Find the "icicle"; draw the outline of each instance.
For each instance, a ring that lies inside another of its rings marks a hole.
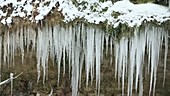
[[[9,68],[10,61],[9,63],[10,55],[10,43],[9,30],[7,32],[7,50],[6,48],[7,52],[7,58],[6,56],[7,59],[7,63]]]
[[[79,70],[79,69],[76,69],[78,67],[78,65],[75,65],[75,63],[77,63],[78,61],[75,60],[78,60],[78,57],[76,56],[79,55],[79,50],[78,50],[78,46],[76,46],[76,41],[75,40],[76,40],[75,38],[77,37],[75,35],[76,34],[76,31],[74,26],[72,27],[73,28],[73,31],[72,31],[72,41],[71,41],[71,67],[72,67],[72,82],[73,82],[73,80],[75,80],[75,84],[77,81],[76,81],[77,79],[76,78],[75,79],[73,79],[73,71],[75,71],[76,72],[76,70]],[[77,89],[74,89],[72,88],[72,90],[76,90],[76,94],[77,94]],[[73,85],[73,86],[76,86],[75,88],[77,88],[77,86],[76,85]],[[74,73],[76,77],[77,75],[76,73]],[[73,67],[75,67],[75,69]],[[74,54],[77,54],[77,55]],[[72,93],[72,94],[74,94]],[[77,50],[76,49],[77,49]],[[77,52],[76,52],[77,51]],[[79,72],[78,72],[79,73]],[[74,95],[73,95],[74,96]],[[76,95],[75,96],[76,96]]]
[[[23,65],[24,55],[24,42],[23,38],[24,40],[23,33],[23,29],[21,29],[19,37],[19,41],[20,41],[19,46],[21,53],[22,59],[22,63]]]
[[[113,59],[113,55],[112,57],[113,53],[112,51],[113,47],[113,40],[111,36],[110,41],[110,65],[112,65]]]
[[[49,53],[48,48],[49,47],[48,45],[49,45],[49,41],[48,38],[49,36],[48,36],[48,29],[46,28],[45,30],[43,30],[44,32],[42,32],[42,37],[40,38],[40,42],[44,44],[41,44],[41,48],[43,49],[41,50],[42,57],[41,57],[42,68],[43,68],[43,83],[45,83],[46,74],[47,72],[46,72],[47,71],[46,69],[48,66],[46,63],[48,62],[48,53]],[[39,30],[41,30],[39,29]],[[47,30],[46,29],[47,29]],[[43,42],[42,42],[43,41]]]
[[[116,53],[115,51],[116,54],[115,57],[116,55],[115,59],[116,57],[115,63],[116,61],[115,68],[116,72],[115,70],[115,76],[116,76],[118,72],[118,89],[120,89],[120,81],[122,81],[122,95],[124,95],[124,81],[125,71],[127,68],[126,69],[128,51],[128,38],[124,38],[124,36],[120,41],[118,45],[116,43],[115,48]],[[123,78],[122,79],[122,80],[119,79]]]
[[[104,44],[104,40],[103,35],[104,35],[102,31],[101,30],[97,30],[96,28],[95,41],[95,46],[96,60],[96,88],[98,92],[98,96],[99,95],[100,89],[100,69],[101,59],[102,59],[101,55],[103,52],[102,47],[103,45],[101,44]]]
[[[29,48],[31,43],[32,36],[29,34],[31,34],[30,30],[31,29],[26,27],[25,33],[24,34],[26,38],[25,40],[27,41],[25,41],[26,45],[25,45],[27,48],[27,52],[29,52]]]
[[[63,76],[65,76],[65,74],[66,68],[65,70],[66,66],[66,60],[65,62],[66,58],[66,57],[70,56],[68,55],[69,53],[69,46],[71,46],[71,42],[68,40],[70,39],[69,36],[69,31],[64,28],[61,29],[62,31],[61,30],[62,34],[61,32],[62,37],[61,35],[62,39],[61,37],[62,41],[61,40],[62,44],[61,42],[62,50],[63,58],[62,56],[63,60]]]
[[[37,46],[37,54],[36,52],[37,60],[37,70],[38,74],[37,79],[37,84],[39,82],[41,70],[40,71],[41,60],[42,52],[41,54],[42,50],[41,46],[43,46],[40,44],[43,44],[41,38],[42,40],[42,33],[39,29],[38,31],[37,44],[36,48]]]
[[[124,76],[126,68],[127,60],[127,55],[128,49],[127,51],[128,46],[127,48],[128,44],[127,46],[128,42],[128,39],[123,37],[120,41],[121,42],[117,43],[115,41],[115,76],[116,78],[118,74],[118,91],[120,88],[120,80],[121,82],[120,78],[122,77],[122,96],[124,93]]]
[[[101,40],[102,45],[101,50],[103,52],[104,50],[104,38],[105,34],[103,33],[101,38],[102,42]],[[101,58],[103,58],[104,54],[102,53],[101,56]],[[97,29],[97,28],[96,27],[96,29]],[[99,30],[99,29],[98,28],[98,30]],[[101,59],[101,60],[102,60],[102,59]]]
[[[163,85],[164,87],[166,75],[166,64],[168,51],[168,37],[166,33],[165,35],[165,39],[164,37],[165,41],[165,47],[164,60],[164,72]],[[169,4],[170,6],[170,3]],[[169,0],[169,1],[170,1],[170,0]]]
[[[151,41],[152,39],[151,43],[152,41],[151,47],[152,45],[151,50],[151,72],[150,81],[150,85],[149,96],[151,94],[152,88],[153,86],[153,94],[155,94],[156,78],[157,67],[159,59],[159,52],[160,48],[161,34],[162,33],[158,32],[158,29],[154,27],[151,28],[153,29],[148,31],[151,31],[152,35],[150,35]],[[154,81],[154,86],[153,84]]]
[[[140,73],[139,76],[140,74],[139,87],[139,96],[143,96],[143,73],[142,75],[143,71],[142,73],[143,68],[143,64],[142,64],[140,69]]]
[[[56,58],[58,66],[58,85],[59,83],[60,75],[60,71],[61,59],[62,53],[61,40],[59,39],[63,38],[59,36],[61,36],[61,32],[59,31],[61,31],[59,27],[57,26],[55,26],[54,29],[54,40],[55,52],[57,60]]]
[[[76,52],[72,54],[76,55],[74,57],[75,61],[74,59],[75,63],[72,63],[72,81],[71,79],[72,85],[72,96],[77,96],[78,94],[77,95],[78,91],[79,77],[79,71],[80,65],[79,67],[80,61],[80,57],[81,49],[79,48],[79,44],[77,47],[76,45],[74,50],[77,50],[73,52]]]
[[[138,33],[140,35],[135,36],[136,38],[136,42],[135,40],[136,43],[134,44],[138,44],[136,47],[136,78],[135,82],[136,80],[135,87],[137,93],[138,86],[138,82],[140,74],[143,74],[139,72],[141,72],[141,71],[144,60],[145,46],[146,42],[145,44],[146,40],[146,36],[145,32],[141,33]],[[136,31],[137,29],[137,33],[138,32],[139,29],[137,27]]]
[[[4,37],[3,46],[5,47],[3,48],[4,52],[3,58],[4,60],[3,61],[5,65],[7,63],[6,60],[8,52],[7,50],[8,46],[8,37],[7,33],[9,32],[5,32]]]
[[[119,44],[116,42],[114,43],[115,47],[114,45],[115,58],[115,77],[116,79],[117,75],[118,69],[117,71],[118,63],[119,51]]]
[[[170,9],[170,0],[169,0],[168,4],[169,6],[169,11]]]
[[[93,71],[94,67],[93,69],[94,65],[93,66],[94,62],[93,59],[94,61],[94,29],[90,28],[89,29],[88,31],[87,29],[87,42],[86,47],[87,45],[86,52],[86,86],[88,86],[89,76],[90,70],[91,68],[91,78],[92,76],[91,81],[93,81]]]
[[[69,33],[67,34],[69,34],[68,38],[69,37],[68,41],[69,40],[68,50],[69,52],[68,51],[69,56],[68,54],[69,60],[69,79],[71,75],[70,76],[71,70],[71,56],[72,44],[71,46],[72,38],[72,26],[69,26],[69,31],[68,29]]]
[[[126,96],[132,96],[133,80],[133,76],[135,63],[135,58],[136,48],[135,50],[136,44],[133,44],[133,42],[131,39],[130,44],[130,64],[128,65],[129,67],[128,71],[129,70],[128,74],[129,72],[128,77],[128,90],[127,94],[129,94]]]
[[[107,34],[105,35],[106,47],[106,57],[108,53],[108,47],[109,39],[109,35]]]
[[[82,50],[80,57],[80,71],[79,84],[79,89],[81,87],[81,83],[82,71],[84,61],[85,57],[86,50],[85,52],[86,46],[86,40],[85,37],[86,39],[85,33],[86,28],[85,30],[84,25],[82,22],[81,25],[81,31],[80,29],[81,33],[82,47],[83,47]]]
[[[125,76],[125,73],[126,75],[125,70],[127,69],[127,65],[128,51],[128,39],[126,37],[124,44],[125,42],[124,46],[125,44],[124,48],[123,46],[121,47],[125,49],[124,50],[124,53],[121,54],[125,54],[123,57],[123,62],[122,65],[123,63],[122,76],[122,95],[124,95],[124,82],[125,78],[124,80]]]
[[[16,36],[13,32],[12,34],[12,49],[11,47],[12,53],[11,51],[12,57],[12,63],[14,67],[15,57],[16,46],[15,42]]]

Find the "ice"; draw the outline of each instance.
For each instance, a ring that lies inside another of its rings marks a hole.
[[[105,38],[101,37],[105,34],[100,30],[96,30],[95,39],[95,46],[96,60],[96,88],[98,92],[97,94],[99,95],[100,91],[100,71],[101,61],[102,59],[101,54],[103,54],[103,50],[102,49],[104,41],[103,39]]]
[[[10,56],[11,54],[10,61],[11,61],[10,64],[11,62],[14,67],[14,63],[15,57],[14,59],[15,55],[15,34],[12,33],[11,36],[11,41],[9,41],[13,44],[11,44],[11,48],[9,49],[11,49]]]
[[[72,32],[72,26],[69,26],[68,29],[69,33],[67,34],[69,35],[68,38],[69,36],[68,43],[68,51],[69,65],[69,77],[70,79],[71,67],[71,49],[72,49],[71,45],[72,35],[71,36]]]
[[[163,85],[164,87],[166,75],[166,64],[167,60],[168,48],[168,35],[166,33],[165,35],[167,35],[167,36],[164,37],[165,43],[165,47],[164,60],[164,72]],[[169,2],[169,4],[170,4],[170,3]],[[169,0],[169,1],[170,1],[170,0]]]
[[[168,4],[169,6],[169,10],[170,8],[170,0],[169,0]]]
[[[62,56],[63,60],[63,76],[65,76],[65,70],[66,62],[65,64],[66,60],[65,62],[66,56],[65,57],[66,52],[66,48],[67,40],[66,42],[67,38],[66,40],[67,36],[68,35],[64,35],[66,34],[63,28],[62,34],[63,40],[62,39],[63,43],[62,41],[63,47],[63,53],[62,51],[63,57]]]
[[[2,58],[0,58],[0,62],[5,65],[6,64],[10,65],[12,62],[15,67],[14,61],[16,56],[20,56],[23,64],[24,64],[24,58],[26,53],[31,52],[31,53],[35,52],[36,56],[37,70],[37,80],[38,84],[41,76],[42,76],[44,85],[48,79],[48,70],[50,70],[49,65],[49,60],[52,60],[53,66],[57,66],[58,76],[57,82],[60,86],[60,79],[63,74],[64,77],[66,72],[69,72],[69,78],[71,82],[72,91],[72,95],[75,96],[79,95],[78,89],[81,87],[81,82],[83,77],[84,77],[82,72],[85,71],[86,85],[88,87],[90,82],[92,87],[95,80],[95,83],[97,96],[100,92],[101,76],[101,65],[103,62],[103,58],[105,58],[104,51],[105,49],[110,61],[110,66],[112,63],[112,59],[115,59],[115,77],[118,83],[118,89],[122,89],[122,95],[132,96],[133,93],[132,90],[135,89],[136,93],[139,93],[139,96],[143,95],[144,86],[143,84],[145,79],[147,79],[143,76],[147,68],[147,72],[151,78],[148,78],[150,81],[149,95],[155,94],[155,90],[157,77],[157,71],[159,62],[159,58],[162,56],[160,53],[162,49],[165,45],[164,62],[164,76],[163,80],[165,83],[166,73],[166,66],[168,47],[168,35],[164,28],[154,25],[146,24],[140,28],[136,26],[134,29],[134,35],[129,37],[123,36],[121,38],[117,39],[113,37],[113,34],[104,33],[102,29],[82,23],[78,23],[71,25],[59,24],[51,27],[47,24],[40,28],[24,27],[19,27],[13,32],[8,31],[10,30],[5,29],[4,35],[0,35],[0,54],[2,54]],[[112,57],[113,52],[115,58]],[[145,61],[146,58],[149,61]],[[127,89],[125,86],[127,83]]]
[[[105,37],[106,45],[106,57],[108,55],[108,51],[109,41],[109,37],[106,33]]]
[[[93,76],[94,72],[93,69],[94,71],[94,55],[95,57],[94,52],[95,44],[94,43],[95,39],[94,35],[95,37],[95,29],[91,28],[87,29],[86,33],[87,31],[87,36],[86,41],[87,39],[86,46],[87,46],[85,52],[86,50],[85,54],[86,58],[86,81],[87,79],[86,83],[86,87],[88,85],[89,77],[89,73],[91,73],[91,78],[92,76],[91,80],[93,80]]]
[[[124,94],[124,79],[126,72],[125,74],[125,70],[128,69],[126,67],[128,55],[127,57],[128,48],[127,50],[128,46],[127,43],[128,45],[128,39],[126,38],[122,38],[119,43],[120,44],[115,46],[119,46],[118,49],[119,47],[118,51],[119,49],[119,53],[115,53],[119,55],[118,56],[121,58],[117,58],[116,56],[117,61],[115,62],[117,63],[115,67],[117,67],[115,71],[117,71],[116,74],[118,77],[118,89],[120,89],[120,81],[122,81],[122,90],[122,94]],[[118,72],[118,76],[117,74]],[[122,77],[122,80],[121,79]]]
[[[19,47],[21,52],[22,60],[22,64],[24,60],[24,39],[23,35],[24,33],[24,29],[22,28],[21,27],[19,35],[19,39],[20,43],[19,41]]]
[[[79,73],[80,69],[79,71],[80,65],[80,58],[81,48],[80,50],[79,46],[75,46],[75,50],[77,50],[73,52],[75,52],[74,54],[75,56],[74,57],[75,61],[74,59],[75,63],[72,63],[72,84],[71,82],[72,86],[72,96],[77,96],[78,94],[77,95],[78,89],[79,85],[78,87],[79,81],[79,75],[80,71]]]
[[[41,62],[42,50],[41,45],[42,47],[42,34],[41,30],[37,31],[39,32],[37,38],[37,42],[36,40],[37,44],[36,49],[37,47],[36,51],[37,49],[36,53],[37,61],[37,75],[38,73],[37,79],[37,83],[38,83],[40,78],[41,72],[40,68],[41,70]]]
[[[4,58],[3,63],[6,64],[7,64],[8,51],[8,33],[10,32],[6,32],[4,35],[4,39],[5,38],[3,43],[4,47],[3,51],[4,50],[3,60]]]
[[[111,36],[110,38],[110,42],[109,40],[110,44],[110,58],[111,56],[110,61],[110,65],[112,65],[113,60],[112,56],[113,58],[113,40]]]
[[[119,43],[118,42],[114,42],[114,51],[115,55],[114,53],[115,57],[115,79],[117,76],[118,69],[117,71],[118,67],[117,69],[118,66],[118,62],[119,52]]]
[[[156,82],[157,76],[157,70],[159,62],[160,52],[162,44],[164,44],[160,42],[164,41],[165,45],[164,62],[164,79],[166,75],[166,65],[168,46],[168,39],[166,32],[163,28],[159,27],[152,26],[148,24],[142,29],[135,28],[134,35],[134,36],[130,38],[122,37],[119,42],[115,42],[115,77],[119,78],[118,79],[118,88],[120,88],[120,82],[122,82],[122,96],[124,93],[124,77],[127,74],[128,80],[128,84],[127,95],[130,96],[132,95],[133,86],[135,85],[135,89],[137,93],[139,89],[139,95],[142,96],[143,94],[143,71],[145,55],[149,55],[148,56],[148,60],[147,64],[148,68],[148,74],[150,74],[150,87],[149,94],[150,96],[152,91],[154,95],[155,93]],[[128,73],[125,72],[126,69]],[[129,47],[129,51],[128,49],[127,47]],[[129,60],[128,59],[127,57],[129,57]],[[122,80],[119,79],[121,78]],[[147,50],[147,54],[146,53]],[[128,69],[127,67],[128,65]]]
[[[48,36],[49,38],[48,33],[48,29],[46,28],[47,29],[43,30],[41,39],[40,43],[41,42],[43,41],[42,46],[39,46],[42,48],[41,53],[42,58],[41,56],[41,62],[43,70],[43,82],[45,82],[45,79],[47,74],[46,70],[47,72],[48,64],[47,66],[48,62],[48,59],[49,55],[48,57],[49,49],[48,48],[49,44],[49,40]]]
[[[136,80],[135,86],[136,92],[138,88],[138,83],[139,77],[141,73],[140,72],[142,71],[140,71],[142,67],[142,65],[144,61],[145,46],[146,42],[146,33],[143,33],[142,35],[141,33],[139,38],[139,35],[135,37],[137,38],[135,42],[135,44],[138,44],[138,46],[136,46],[136,79],[135,82]],[[140,34],[138,32],[139,32],[139,29],[137,27],[135,35],[136,34]]]

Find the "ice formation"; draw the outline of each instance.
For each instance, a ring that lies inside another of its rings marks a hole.
[[[146,66],[145,61],[144,63],[145,56],[148,55],[148,65],[147,63],[148,69],[148,73],[150,73],[150,86],[149,95],[150,95],[152,91],[154,95],[155,93],[155,92],[157,69],[159,61],[159,55],[163,41],[164,39],[165,43],[164,68],[164,76],[166,76],[166,62],[168,47],[168,41],[167,32],[162,28],[156,27],[149,25],[142,29],[136,28],[134,33],[135,33],[134,37],[132,37],[128,39],[127,37],[123,37],[120,41],[120,42],[115,44],[115,72],[116,70],[115,75],[116,76],[118,77],[118,84],[120,88],[120,82],[122,82],[122,94],[124,94],[124,78],[128,77],[128,87],[127,96],[132,96],[132,92],[133,88],[134,85],[136,92],[139,88],[139,95],[142,96],[143,94],[143,77],[144,71],[143,67]],[[122,80],[119,79],[123,78],[122,79]],[[147,54],[146,53],[147,50]],[[129,61],[128,59],[129,57]]]
[[[144,28],[138,28],[138,27],[134,29],[134,36],[130,37],[122,37],[119,41],[115,40],[111,34],[106,34],[102,29],[92,26],[88,26],[83,23],[78,23],[75,25],[64,25],[62,24],[51,27],[47,24],[42,28],[33,29],[32,27],[24,28],[26,27],[20,27],[14,32],[10,32],[6,30],[5,34],[0,36],[0,52],[3,56],[1,61],[4,65],[9,66],[14,66],[15,54],[20,55],[23,63],[26,52],[36,52],[37,66],[37,72],[38,74],[37,79],[37,83],[42,75],[43,77],[43,84],[48,78],[48,62],[50,58],[53,62],[53,64],[57,64],[58,68],[58,84],[62,76],[65,76],[66,67],[69,67],[69,76],[71,81],[72,93],[73,96],[77,96],[79,87],[81,87],[82,69],[85,65],[86,81],[86,85],[89,86],[89,80],[93,84],[94,78],[96,83],[96,88],[99,96],[100,88],[100,71],[102,60],[104,57],[104,50],[111,55],[110,60],[111,65],[113,57],[112,58],[113,45],[115,50],[114,49],[115,69],[115,78],[117,78],[118,84],[118,88],[122,90],[122,95],[127,94],[127,96],[132,96],[132,90],[135,89],[137,93],[139,89],[139,95],[142,96],[143,94],[143,75],[145,71],[143,67],[147,67],[147,73],[150,74],[150,86],[149,95],[152,91],[154,95],[155,92],[157,69],[159,62],[159,53],[163,45],[165,46],[164,61],[164,81],[165,83],[166,69],[166,64],[168,48],[168,36],[166,31],[161,27],[146,24]],[[125,79],[128,79],[127,86],[127,92],[125,92]],[[148,62],[144,61],[147,57]],[[61,75],[61,69],[63,73],[63,75]],[[68,60],[68,63],[65,61]],[[63,69],[60,67],[63,66]],[[104,49],[104,45],[106,46]]]

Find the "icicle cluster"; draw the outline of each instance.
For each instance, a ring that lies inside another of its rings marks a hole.
[[[100,70],[103,56],[104,45],[106,45],[106,56],[109,52],[112,56],[112,49],[114,44],[115,62],[115,76],[118,80],[118,86],[122,88],[122,93],[124,96],[125,83],[125,79],[128,78],[127,87],[127,95],[132,96],[132,91],[134,87],[137,92],[139,89],[139,95],[142,96],[143,94],[143,73],[144,61],[146,54],[148,61],[147,68],[150,75],[150,88],[149,95],[153,90],[153,95],[155,92],[156,80],[156,76],[157,68],[159,60],[159,52],[164,41],[165,45],[164,74],[164,81],[165,81],[167,50],[168,52],[168,38],[164,28],[156,27],[148,25],[143,29],[136,28],[134,36],[130,38],[122,37],[119,42],[114,41],[109,34],[105,34],[101,29],[94,27],[90,26],[86,26],[82,23],[79,23],[75,25],[54,25],[56,26],[45,25],[45,28],[37,28],[36,30],[30,27],[26,28],[24,27],[20,27],[14,32],[6,32],[0,36],[0,53],[3,59],[2,61],[0,56],[0,61],[7,65],[12,64],[14,65],[15,55],[16,54],[21,56],[22,62],[24,62],[24,57],[26,52],[36,52],[37,66],[37,74],[38,72],[37,83],[42,75],[43,77],[43,84],[48,78],[48,63],[50,58],[53,62],[53,64],[57,64],[58,68],[58,83],[60,83],[60,78],[61,74],[60,70],[63,70],[63,76],[65,75],[66,67],[69,67],[69,76],[71,80],[72,96],[78,96],[78,88],[81,87],[82,68],[85,66],[86,80],[86,85],[87,87],[90,81],[92,85],[95,76],[96,86],[97,91],[99,96],[100,88]],[[112,57],[109,63],[112,64]],[[60,68],[63,66],[63,69]]]
[[[150,75],[150,85],[149,96],[153,90],[153,94],[155,94],[156,78],[157,73],[157,69],[159,61],[160,49],[162,45],[163,41],[165,41],[165,46],[164,65],[164,80],[165,78],[166,66],[166,62],[168,47],[168,40],[167,35],[164,29],[162,28],[152,26],[148,25],[143,29],[136,28],[134,37],[129,38],[125,37],[121,38],[121,40],[117,43],[115,43],[115,76],[119,77],[118,78],[118,86],[122,85],[122,95],[124,95],[124,85],[125,80],[126,76],[128,79],[127,92],[127,96],[132,96],[132,90],[135,89],[137,93],[139,89],[139,96],[143,96],[143,79],[144,69],[143,69],[145,62],[144,61],[146,54],[148,57],[148,72]],[[147,55],[146,53],[147,50]],[[119,83],[121,82],[122,84]]]
[[[2,45],[4,46],[3,51],[4,51],[3,56],[3,63],[8,65],[12,63],[14,65],[15,54],[19,52],[22,58],[22,62],[24,62],[24,56],[27,51],[29,51],[30,53],[30,45],[31,47],[31,52],[35,52],[36,52],[37,64],[37,70],[38,74],[37,81],[38,83],[41,75],[42,73],[43,77],[43,84],[47,79],[48,81],[48,63],[49,59],[52,59],[54,64],[56,61],[58,68],[58,82],[59,84],[61,74],[60,70],[63,70],[63,77],[65,74],[65,67],[69,67],[69,71],[71,82],[72,92],[72,96],[77,96],[78,91],[78,87],[80,87],[82,70],[83,64],[85,64],[86,76],[86,84],[88,87],[89,79],[92,82],[94,78],[94,75],[96,75],[96,88],[98,89],[98,93],[99,93],[100,87],[100,66],[103,52],[104,36],[104,32],[97,28],[86,26],[83,24],[77,24],[76,26],[72,25],[58,25],[51,27],[50,28],[47,24],[44,29],[43,27],[42,29],[38,28],[34,31],[31,27],[26,29],[25,27],[18,28],[16,32],[14,32],[10,33],[9,31],[5,32],[3,39],[3,44],[1,44],[2,40],[1,39],[3,37],[0,37],[0,43],[2,47]],[[61,69],[61,66],[63,66],[63,69]],[[68,63],[65,62],[68,60]]]

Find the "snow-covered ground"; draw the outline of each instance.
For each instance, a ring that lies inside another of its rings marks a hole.
[[[115,26],[113,27],[117,27],[120,23],[125,24],[127,24],[132,27],[134,26],[138,26],[142,24],[142,22],[148,21],[152,21],[154,20],[160,23],[164,22],[170,19],[170,12],[168,7],[151,3],[141,4],[134,4],[130,2],[127,0],[119,1],[113,4],[112,3],[111,1],[103,2],[105,3],[100,2],[97,0],[78,0],[80,5],[76,6],[70,1],[72,0],[45,0],[44,2],[40,2],[38,1],[32,2],[32,0],[22,0],[18,3],[17,0],[5,0],[7,1],[0,0],[0,7],[3,8],[3,6],[7,5],[11,3],[14,9],[12,12],[12,14],[8,15],[8,11],[4,12],[1,8],[0,13],[1,23],[5,24],[9,24],[13,22],[11,17],[15,17],[17,16],[31,20],[33,20],[33,14],[32,14],[35,10],[39,13],[35,17],[35,21],[43,20],[44,18],[52,9],[54,7],[58,7],[58,6],[56,6],[57,2],[61,5],[59,7],[58,10],[61,11],[65,18],[64,17],[64,22],[68,22],[72,21],[77,18],[82,18],[86,20],[87,22],[92,23],[98,24],[105,21],[109,24]],[[37,7],[32,6],[35,4],[35,3],[40,5]],[[117,16],[113,15],[114,13],[118,13]],[[45,4],[48,2],[50,4]],[[84,4],[80,3],[84,2]]]

